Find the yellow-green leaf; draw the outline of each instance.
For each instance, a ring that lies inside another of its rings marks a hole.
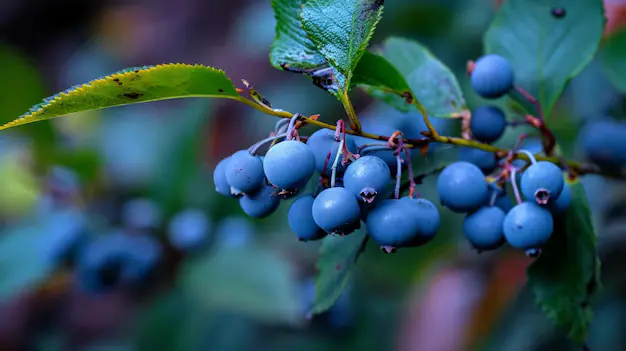
[[[62,92],[45,99],[42,103],[35,105],[26,113],[12,121],[0,126],[0,130],[49,119],[74,113],[117,106],[171,99],[197,97],[210,97],[236,99],[241,99],[231,80],[225,76],[224,71],[201,65],[177,64],[165,64],[161,65],[129,68],[101,78],[95,79],[85,84],[72,87]]]

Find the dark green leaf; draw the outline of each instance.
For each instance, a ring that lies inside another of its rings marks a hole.
[[[318,314],[327,310],[332,307],[343,291],[355,265],[356,261],[363,249],[368,237],[363,229],[354,233],[344,237],[336,236],[329,236],[323,239],[318,262],[318,274],[316,278],[315,299],[310,314]]]
[[[300,15],[305,0],[273,0],[272,4],[277,22],[276,25],[276,35],[270,49],[270,59],[271,63],[275,68],[282,69],[281,65],[286,65],[298,69],[310,69],[326,64],[326,59],[320,54],[315,45],[308,37],[302,26]]]
[[[604,67],[608,77],[611,81],[621,92],[626,93],[626,80],[623,78],[626,77],[626,29],[624,29],[611,35],[606,41],[601,51]]]
[[[551,239],[543,250],[541,255],[528,270],[528,286],[534,292],[537,304],[554,321],[565,328],[571,338],[579,342],[584,342],[592,317],[592,302],[600,287],[600,264],[596,249],[596,236],[591,216],[583,186],[578,182],[570,185],[572,192],[572,205],[564,215],[555,219],[555,229]]]
[[[189,295],[196,305],[211,309],[218,309],[245,314],[254,319],[268,322],[296,324],[302,320],[301,302],[297,283],[288,261],[275,252],[256,246],[247,246],[229,249],[223,248],[211,255],[206,255],[197,261],[189,261],[180,274],[182,287]]]
[[[383,8],[381,0],[309,0],[304,4],[301,14],[303,27],[309,37],[323,55],[338,72],[345,77],[345,82],[338,78],[339,90],[344,91],[349,90],[352,74],[363,54],[366,50],[376,25],[381,17]]]
[[[414,96],[425,108],[429,115],[436,117],[459,117],[467,108],[461,89],[453,73],[426,48],[415,41],[399,38],[389,38],[384,42],[381,54],[403,76]],[[391,104],[396,108],[403,111],[415,110],[414,106],[407,105],[403,99],[375,88],[366,88],[369,92]],[[381,72],[380,75],[393,74],[388,72]]]
[[[352,84],[357,85],[365,85],[376,89],[385,91],[392,90],[398,93],[409,92],[409,87],[405,79],[400,73],[388,60],[383,57],[370,52],[366,51],[359,62],[353,74]]]
[[[576,1],[560,0],[506,0],[484,37],[485,51],[501,55],[510,61],[514,69],[516,77],[516,84],[528,91],[540,101],[544,115],[548,116],[569,80],[578,74],[590,62],[598,48],[605,22],[602,0],[580,0]],[[553,8],[563,8],[567,14],[562,17],[552,16]]]

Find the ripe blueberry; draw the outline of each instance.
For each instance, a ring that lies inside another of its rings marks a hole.
[[[263,163],[259,156],[253,156],[246,150],[241,150],[234,153],[230,158],[227,164],[225,172],[226,178],[228,183],[231,187],[231,192],[237,195],[244,193],[251,193],[260,189],[265,184],[265,175],[263,169]]]
[[[362,126],[363,130],[367,132],[382,135],[390,136],[398,130],[403,131],[403,124],[399,120],[391,121],[382,121],[377,119],[375,120],[369,120],[363,121]],[[369,149],[364,149],[361,153],[362,156],[372,156],[380,158],[386,163],[391,172],[395,173],[397,166],[397,159],[394,154],[394,150],[388,149],[367,151]],[[367,144],[377,143],[370,139],[362,137],[355,137],[354,140],[357,149]],[[404,158],[406,155],[400,155]]]
[[[507,241],[512,247],[524,250],[529,250],[540,249],[548,240],[552,234],[554,225],[552,214],[546,209],[532,202],[523,202],[512,209],[505,217],[503,225],[504,235]]]
[[[626,135],[626,123],[621,123],[611,120],[604,120],[593,122],[585,126],[580,136],[582,147],[588,159],[602,167],[613,168],[618,168],[626,165],[626,138],[623,137]]]
[[[312,195],[305,195],[296,199],[289,208],[288,217],[288,222],[290,227],[294,232],[300,241],[307,241],[320,239],[326,236],[326,232],[318,226],[313,218],[312,210],[314,199]]]
[[[536,201],[539,205],[544,205],[551,201],[557,200],[564,186],[564,181],[561,169],[552,163],[544,161],[540,161],[532,165],[522,174],[521,181],[521,191],[527,201]]]
[[[276,189],[269,185],[265,185],[255,193],[247,194],[239,198],[239,203],[242,209],[248,216],[256,218],[264,218],[276,211],[280,203],[280,199],[276,194]]]
[[[471,77],[471,83],[473,88],[476,93],[484,98],[493,99],[501,97],[510,91],[514,83],[514,73],[509,61],[501,56],[493,54],[489,54],[478,59],[475,64]]]
[[[226,196],[233,196],[231,192],[231,187],[226,178],[226,173],[227,165],[230,160],[230,156],[218,162],[215,168],[213,174],[213,179],[216,191],[220,194]]]
[[[380,158],[373,156],[362,156],[348,166],[343,179],[344,187],[360,200],[368,203],[372,203],[378,198],[384,197],[390,189],[391,179],[392,181],[390,170],[386,163]]]
[[[497,161],[496,156],[494,153],[482,150],[476,148],[462,147],[459,153],[459,160],[467,162],[474,164],[482,170],[484,174],[488,174],[494,171],[497,165]]]
[[[182,211],[174,215],[171,219],[168,226],[168,237],[172,246],[182,251],[189,251],[203,246],[208,239],[211,228],[211,223],[204,212],[198,209],[190,208]]]
[[[557,214],[563,213],[567,211],[571,204],[572,200],[572,196],[571,187],[565,182],[561,193],[557,199],[548,203],[548,208],[552,213]]]
[[[315,199],[312,208],[312,214],[316,224],[321,228],[328,233],[334,234],[347,235],[360,228],[360,208],[357,200],[353,194],[344,188],[338,187],[334,187],[323,190]]]
[[[337,154],[338,147],[340,142],[334,139],[335,132],[327,129],[320,129],[310,136],[306,143],[310,148],[312,150],[315,157],[315,165],[316,171],[327,176],[330,176],[332,172],[331,167]],[[350,152],[355,153],[356,149],[353,138],[346,134],[345,145]],[[341,164],[341,159],[337,168],[337,174],[341,174],[345,171],[346,166]],[[324,168],[327,158],[329,151],[330,155],[324,172]]]
[[[408,202],[415,211],[411,211],[411,216],[417,219],[418,224],[417,229],[417,235],[414,239],[408,246],[420,246],[433,239],[436,233],[438,232],[440,224],[440,215],[436,206],[430,201],[423,198],[419,198],[413,199],[408,197],[404,197],[399,200]]]
[[[266,154],[263,161],[263,168],[269,182],[280,189],[297,190],[305,185],[313,174],[315,170],[315,156],[310,147],[303,143],[295,140],[287,140],[279,143],[270,148]]]
[[[467,215],[464,220],[463,227],[465,236],[475,249],[481,251],[492,250],[499,247],[505,242],[503,232],[503,224],[505,216],[505,212],[497,206],[491,207],[483,207],[478,210]]]
[[[444,169],[439,176],[437,182],[437,189],[439,193],[442,204],[455,212],[470,212],[482,206],[488,198],[488,185],[481,170],[476,166],[467,162],[460,161],[451,164]]]
[[[507,124],[507,122],[504,114],[500,108],[493,106],[482,106],[474,109],[470,122],[470,127],[473,137],[477,140],[486,143],[491,143],[497,141],[503,134]]]

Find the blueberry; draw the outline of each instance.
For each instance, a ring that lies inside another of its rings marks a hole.
[[[326,236],[326,232],[318,226],[313,218],[312,210],[314,199],[312,195],[304,195],[295,200],[289,208],[288,217],[288,222],[291,229],[297,236],[300,241],[307,241],[320,239]]]
[[[125,235],[125,245],[126,251],[124,263],[121,276],[123,283],[136,286],[145,283],[148,279],[152,278],[159,264],[163,254],[161,245],[153,236],[146,234],[138,235]]]
[[[344,187],[360,200],[369,203],[386,196],[391,187],[392,181],[390,170],[386,163],[380,158],[373,156],[362,156],[348,166],[343,179]]]
[[[328,233],[334,234],[347,235],[360,228],[360,208],[357,200],[351,192],[341,187],[336,187],[323,190],[315,199],[312,208],[312,214],[316,224],[321,228]]]
[[[534,155],[541,154],[543,149],[543,147],[540,138],[528,138],[521,143],[520,150],[525,150],[529,152]],[[512,165],[518,168],[524,167],[528,161],[521,160],[517,160],[513,161]],[[518,173],[521,176],[522,175]]]
[[[77,267],[77,280],[82,289],[88,292],[97,293],[105,292],[119,285],[121,280],[122,271],[126,260],[127,250],[125,237],[122,234],[116,233],[101,236],[86,245],[79,255]]]
[[[508,213],[514,206],[513,201],[506,191],[502,191],[497,192],[499,193],[496,196],[496,200],[494,205],[498,207],[506,213]]]
[[[363,131],[379,135],[390,136],[398,130],[402,130],[402,124],[398,121],[366,120],[368,121],[363,121],[362,126]],[[394,154],[394,150],[390,149],[376,150],[368,151],[368,149],[364,149],[361,153],[362,156],[373,156],[382,159],[388,166],[391,172],[396,172],[397,164],[397,159]],[[355,137],[354,142],[357,148],[358,149],[367,144],[386,144],[383,142],[377,142],[364,137]],[[401,155],[404,159],[405,155]]]
[[[316,171],[322,175],[329,151],[330,154],[324,175],[331,176],[331,167],[337,154],[337,152],[340,142],[334,139],[335,132],[328,129],[320,129],[310,136],[306,143],[314,153],[315,159],[315,165]],[[353,139],[350,135],[346,135],[345,144],[348,150],[353,153],[356,153],[356,147]],[[346,166],[341,164],[341,159],[337,168],[337,174],[341,174],[345,171]]]
[[[536,201],[539,205],[544,205],[551,201],[557,200],[564,186],[564,181],[561,169],[552,163],[545,161],[539,161],[526,169],[521,178],[521,191],[527,201]]]
[[[46,251],[52,261],[62,264],[67,263],[72,263],[75,259],[79,251],[86,243],[88,237],[87,226],[87,218],[85,213],[77,208],[71,207],[54,209],[45,215],[43,219],[45,228],[49,241]]]
[[[290,140],[278,143],[269,149],[263,161],[263,168],[269,182],[280,189],[284,189],[295,190],[305,186],[308,181],[315,171],[315,156],[310,147],[300,141]]]
[[[236,216],[234,217],[228,217],[220,221],[217,226],[215,231],[215,235],[218,247],[223,248],[233,248],[245,246],[253,240],[254,236],[255,230],[251,222],[245,217]]]
[[[226,178],[226,173],[227,165],[231,158],[230,156],[218,162],[215,168],[213,174],[213,179],[215,186],[216,192],[222,195],[227,196],[235,196],[231,192],[231,187]]]
[[[483,207],[478,210],[467,215],[464,220],[463,227],[465,236],[475,249],[481,251],[492,250],[499,247],[505,242],[503,232],[503,224],[506,213],[498,207],[494,206],[492,207]]]
[[[581,144],[587,158],[592,162],[597,164],[602,167],[611,168],[619,168],[626,165],[626,138],[623,137],[626,135],[626,123],[622,123],[611,120],[600,120],[602,121],[592,122],[585,126],[580,135]]]
[[[235,194],[246,193],[251,193],[260,189],[265,183],[265,176],[262,162],[259,156],[253,156],[246,150],[240,150],[233,154],[226,165],[225,173],[226,179],[231,188],[231,192]]]
[[[482,150],[475,148],[466,147],[462,147],[459,153],[459,160],[467,162],[474,164],[482,170],[484,174],[488,174],[494,171],[497,165],[497,161],[495,153],[490,152]]]
[[[467,162],[460,161],[451,164],[444,169],[439,176],[437,182],[437,189],[439,193],[442,204],[455,212],[469,212],[479,208],[487,201],[489,194],[488,185],[481,170],[476,166]]]
[[[122,222],[126,228],[139,230],[156,228],[160,226],[162,218],[161,215],[161,210],[156,202],[147,198],[138,198],[127,201],[123,206],[121,216]]]
[[[470,127],[473,137],[477,140],[486,143],[491,143],[497,141],[503,134],[507,125],[507,121],[503,112],[500,108],[493,106],[482,106],[475,109],[470,120]]]
[[[391,252],[398,248],[406,246],[413,242],[417,233],[418,220],[411,215],[417,211],[412,211],[412,205],[407,201],[392,199],[386,199],[379,202],[376,206],[368,215],[367,228],[368,234],[381,248],[387,252]]]
[[[505,217],[503,225],[504,236],[509,244],[515,248],[526,250],[540,249],[549,239],[553,231],[553,217],[549,211],[535,203],[529,202],[523,202],[512,209]]]
[[[280,198],[277,196],[275,188],[269,185],[266,185],[254,193],[246,194],[239,199],[240,206],[248,216],[256,218],[264,218],[276,211],[280,203]]]
[[[473,88],[476,93],[484,98],[493,99],[501,97],[508,93],[512,89],[514,82],[514,73],[509,61],[501,56],[493,54],[489,54],[478,59],[475,64],[471,77],[471,83]]]
[[[417,234],[413,241],[407,246],[420,246],[433,239],[440,227],[440,215],[438,209],[431,201],[421,198],[414,199],[407,197],[402,197],[400,201],[406,201],[417,211],[411,211],[411,215],[417,220]]]
[[[201,247],[207,242],[211,227],[211,223],[205,213],[199,209],[190,208],[179,212],[171,218],[168,227],[168,237],[172,246],[182,251],[189,251]]]
[[[553,213],[558,214],[566,212],[570,206],[572,201],[572,195],[570,186],[565,182],[561,193],[557,199],[548,203],[548,209]]]

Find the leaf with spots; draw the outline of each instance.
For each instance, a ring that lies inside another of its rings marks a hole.
[[[326,64],[326,59],[317,49],[315,45],[308,37],[302,26],[300,15],[305,0],[273,0],[272,5],[276,19],[276,35],[270,49],[270,62],[275,68],[282,69],[285,67],[302,70],[315,68]]]
[[[328,236],[324,238],[320,250],[317,268],[318,272],[315,285],[315,297],[313,305],[310,312],[312,315],[321,313],[331,308],[340,296],[348,281],[354,268],[357,259],[363,250],[368,237],[363,229],[346,236]]]
[[[201,97],[224,98],[236,100],[242,100],[230,79],[226,77],[224,71],[201,65],[175,64],[163,64],[165,65],[148,66],[126,69],[110,75],[93,80],[85,84],[74,86],[62,92],[45,99],[42,103],[35,105],[26,113],[12,121],[0,126],[0,130],[79,112],[132,104],[171,99]]]
[[[342,79],[338,79],[339,90],[345,94],[349,89],[353,72],[362,56],[366,50],[374,30],[382,15],[383,7],[383,1],[379,0],[309,0],[304,4],[301,14],[303,27],[308,36],[318,49],[335,69],[342,75]]]
[[[507,0],[502,6],[484,37],[485,52],[502,55],[511,62],[516,76],[516,84],[528,91],[540,101],[544,115],[547,117],[570,79],[579,74],[595,55],[601,39],[605,21],[602,0]],[[558,16],[553,13],[555,9],[563,9],[563,15]]]
[[[600,263],[596,248],[596,236],[584,188],[580,182],[570,184],[572,193],[572,203],[566,214],[555,218],[555,228],[551,239],[543,249],[541,256],[529,267],[527,272],[529,289],[534,293],[537,305],[553,320],[565,329],[569,336],[574,340],[581,343],[585,341],[592,316],[592,303],[600,288]]]

